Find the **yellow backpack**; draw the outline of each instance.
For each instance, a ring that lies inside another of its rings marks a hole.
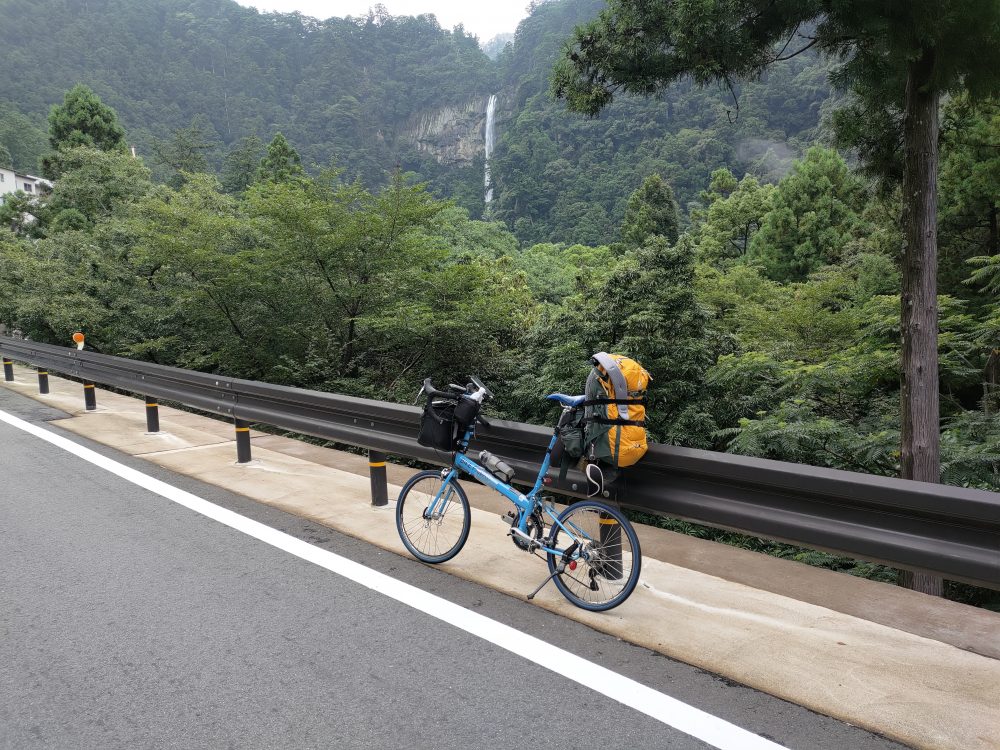
[[[587,399],[584,403],[585,451],[588,457],[597,459],[618,468],[631,466],[640,460],[647,451],[647,435],[645,427],[646,405],[646,393],[651,377],[641,364],[623,355],[600,352],[591,357],[594,367],[588,378],[585,393]]]

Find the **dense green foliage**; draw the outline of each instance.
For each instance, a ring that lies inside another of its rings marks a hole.
[[[9,156],[9,166],[27,172],[34,173],[39,170],[39,162],[42,156],[48,149],[47,135],[42,124],[44,117],[39,113],[34,120],[26,116],[15,106],[0,100],[0,145]]]

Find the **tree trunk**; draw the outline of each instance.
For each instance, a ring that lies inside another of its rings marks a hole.
[[[998,225],[998,206],[994,202],[991,206],[989,216],[989,228],[988,255],[995,255],[1000,254],[1000,225]]]
[[[1000,406],[1000,399],[996,398],[1000,390],[998,386],[1000,382],[1000,348],[993,348],[988,358],[984,372],[983,395],[983,410],[986,415],[994,414]]]
[[[903,478],[935,483],[940,481],[940,454],[937,281],[937,234],[938,108],[939,94],[933,87],[934,51],[925,47],[920,58],[910,63],[907,77],[904,122],[904,170],[902,192],[904,249],[901,306],[902,358],[901,389],[901,474]],[[942,595],[943,581],[938,577],[901,570],[899,582],[901,586],[936,595]]]
[[[356,317],[352,314],[348,323],[347,337],[342,355],[341,372],[346,374],[349,367],[354,356],[354,343],[356,328]]]

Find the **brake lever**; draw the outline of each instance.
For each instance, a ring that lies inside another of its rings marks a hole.
[[[424,393],[424,390],[422,386],[418,391],[418,392],[413,402],[413,406],[417,404]]]

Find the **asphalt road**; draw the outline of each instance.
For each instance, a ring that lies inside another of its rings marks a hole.
[[[0,422],[0,749],[99,748],[449,748],[494,747],[703,748],[707,745],[573,681],[430,616],[151,493],[9,425]],[[208,500],[533,635],[790,748],[876,750],[901,747],[882,738],[596,632],[518,600],[377,549],[323,527],[69,436],[101,453]],[[37,424],[60,414],[0,387],[0,409]]]

